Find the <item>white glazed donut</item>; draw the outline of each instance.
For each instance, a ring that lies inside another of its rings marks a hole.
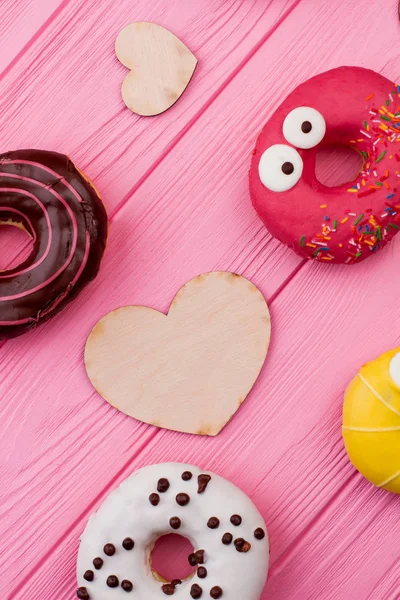
[[[263,518],[247,495],[226,479],[193,466],[176,463],[165,463],[146,467],[133,474],[109,495],[98,511],[91,517],[81,538],[77,569],[78,586],[77,597],[83,600],[126,600],[130,597],[142,600],[158,600],[173,594],[178,600],[204,598],[231,600],[259,600],[267,577],[269,558],[269,546],[266,528]],[[189,563],[197,567],[195,573],[182,582],[164,583],[151,567],[151,553],[157,538],[172,533],[179,533],[191,542],[195,552],[189,556]]]

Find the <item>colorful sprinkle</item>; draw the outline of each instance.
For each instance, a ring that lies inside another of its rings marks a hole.
[[[386,154],[386,150],[384,150],[379,156],[376,160],[376,163],[378,163],[383,159]]]
[[[312,243],[306,243],[306,236],[300,237],[300,246],[313,248],[312,257],[319,261],[330,261],[335,259],[330,252],[330,247],[334,243],[339,224],[344,225],[351,219],[349,225],[341,230],[341,235],[348,235],[346,242],[336,242],[339,248],[343,248],[347,255],[345,263],[355,263],[367,250],[374,252],[380,248],[383,240],[394,235],[393,230],[400,231],[400,197],[396,202],[397,190],[393,181],[395,176],[400,179],[400,170],[391,170],[387,168],[393,158],[400,164],[400,152],[394,153],[389,144],[400,143],[400,102],[397,107],[397,91],[400,99],[400,85],[389,96],[382,106],[375,108],[370,106],[366,119],[362,122],[361,137],[348,141],[355,146],[362,157],[363,163],[357,180],[348,186],[348,193],[357,194],[357,198],[362,198],[384,190],[387,208],[383,214],[374,214],[374,208],[365,208],[363,214],[356,210],[353,202],[340,214],[329,214],[327,210],[320,228],[310,239]],[[320,209],[328,209],[328,204],[321,204]],[[381,169],[381,163],[386,158],[385,169]],[[374,97],[374,94],[369,94],[367,101]],[[396,105],[394,105],[394,94],[396,94]],[[397,221],[398,214],[399,224],[392,221]],[[386,201],[392,201],[391,205]],[[400,181],[398,186],[400,191]]]

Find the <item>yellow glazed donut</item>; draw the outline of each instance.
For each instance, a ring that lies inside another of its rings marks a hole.
[[[343,411],[343,436],[346,449],[352,463],[367,479],[375,485],[389,491],[400,494],[400,347],[385,353],[375,360],[363,366],[346,390]]]

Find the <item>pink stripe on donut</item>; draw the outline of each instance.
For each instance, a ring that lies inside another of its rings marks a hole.
[[[66,269],[70,263],[76,250],[78,233],[77,223],[74,215],[71,209],[64,199],[55,190],[51,190],[51,192],[65,207],[70,216],[73,227],[73,241],[70,254],[63,266],[52,276],[47,280],[35,288],[34,288],[13,296],[0,297],[0,301],[15,300],[29,295],[41,289],[50,283]],[[48,216],[45,208],[35,196],[27,192],[12,188],[4,188],[8,191],[15,191],[18,193],[24,193],[32,198],[41,205],[46,215],[46,221]],[[32,181],[37,184],[38,182],[29,178],[19,176],[15,176],[19,179],[26,181]],[[49,235],[49,239],[52,232],[50,221],[48,219]],[[11,276],[16,276],[22,273],[16,273]],[[5,275],[0,278],[8,277]]]
[[[46,189],[62,202],[70,216],[73,225],[74,233],[74,253],[77,245],[77,225],[75,217],[70,207],[58,193],[41,182],[25,176],[4,172],[0,172],[0,176],[2,175],[24,181],[27,181]],[[25,160],[5,160],[0,164],[23,164],[33,166],[49,173],[55,177],[67,187],[79,202],[82,203],[82,199],[77,192],[64,177],[60,177],[58,173],[47,167],[37,162]],[[17,272],[7,276],[7,274],[0,276],[0,279],[17,276],[34,269],[41,264],[48,254],[50,248],[49,245],[46,249],[45,255],[38,261],[26,269]],[[53,232],[48,221],[49,235]],[[64,268],[72,261],[70,260],[66,264]],[[29,290],[24,296],[32,292]],[[51,281],[52,280],[47,280],[46,285]],[[40,205],[40,201],[34,198]],[[0,302],[4,299],[0,297]],[[8,297],[8,299],[13,299],[15,298]]]
[[[48,212],[42,202],[32,194],[24,190],[20,190],[19,188],[0,188],[0,192],[4,191],[7,192],[16,192],[22,195],[29,197],[35,201],[40,207],[42,209],[45,216],[48,227],[49,233],[49,237],[45,252],[39,261],[27,268],[16,272],[12,274],[6,274],[0,275],[0,280],[10,277],[14,277],[22,274],[29,271],[38,266],[44,261],[48,254],[50,250],[52,239],[52,231],[51,224]],[[28,219],[21,212],[20,214],[27,220],[28,220],[32,228],[32,225]],[[20,212],[15,209],[12,209],[12,212]],[[9,210],[8,207],[4,209]],[[2,174],[0,172],[0,177]],[[36,233],[35,238],[36,240]]]
[[[11,275],[5,274],[0,277],[1,280],[9,277],[14,277],[30,271],[38,267],[45,259],[47,257],[50,250],[50,246],[52,239],[52,230],[50,220],[48,216],[48,213],[44,206],[39,199],[27,192],[17,189],[17,192],[23,194],[27,195],[39,204],[45,214],[46,219],[49,231],[49,242],[43,255],[37,262],[23,270],[16,272]],[[27,182],[30,182],[48,191],[61,201],[67,209],[74,227],[76,224],[75,216],[72,212],[69,206],[55,191],[44,184],[34,179],[18,175],[0,171],[0,178],[2,175]],[[15,191],[15,189],[9,188],[1,188],[0,191]],[[8,164],[12,163],[8,160]],[[26,161],[18,161],[21,162],[28,162]]]
[[[74,247],[64,265],[54,274],[50,277],[44,282],[32,289],[26,291],[19,294],[16,294],[12,296],[0,297],[0,302],[5,301],[9,301],[14,300],[25,297],[36,292],[41,290],[53,281],[68,267],[72,260],[74,255],[78,239],[74,238]]]
[[[28,318],[27,318],[17,321],[0,321],[0,326],[7,326],[20,325],[25,324],[31,322],[35,322],[39,319],[36,319],[32,317]]]
[[[21,160],[5,160],[0,164],[24,164],[33,166],[43,170],[49,173],[55,177],[65,185],[75,196],[80,203],[84,202],[77,192],[69,182],[59,174],[51,169],[39,163],[33,161]],[[36,183],[40,183],[34,180],[30,180]],[[42,184],[44,188],[47,186]],[[24,177],[18,176],[24,179]]]
[[[90,250],[90,237],[89,232],[86,232],[86,242],[85,251],[82,263],[76,275],[71,283],[71,289],[79,279],[86,265],[88,258]],[[50,312],[54,310],[54,308],[58,306],[59,303],[63,300],[70,290],[58,299],[52,306],[51,308],[41,313],[41,316],[44,316]]]
[[[83,259],[82,264],[76,275],[70,285],[73,287],[80,277],[86,265],[88,258],[90,250],[90,237],[89,232],[86,232],[86,244],[85,251]],[[25,324],[31,322],[35,322],[38,320],[32,317],[31,317],[16,321],[0,321],[0,326],[7,326],[20,325]],[[52,312],[57,305],[62,301],[70,290],[67,291],[62,297],[58,299],[56,303],[51,306],[48,310],[41,313],[41,318],[50,312]]]
[[[58,192],[51,188],[51,190],[48,186],[41,182],[28,177],[9,173],[0,171],[0,177],[3,175],[12,178],[32,183],[48,191],[56,197],[65,207],[71,219],[74,228],[74,232],[77,231],[77,225],[75,217],[70,207]],[[74,188],[72,188],[64,178],[59,179],[60,182],[62,180],[81,204],[82,200]],[[17,189],[18,193],[25,193],[33,198],[42,208],[44,212],[46,212],[44,208],[42,203],[34,196],[27,192],[22,191]],[[5,188],[4,191],[15,191],[14,189],[10,188]],[[17,162],[21,162],[28,163],[27,161],[14,161]],[[30,164],[36,165],[36,163],[29,163]],[[57,175],[51,171],[55,176]]]

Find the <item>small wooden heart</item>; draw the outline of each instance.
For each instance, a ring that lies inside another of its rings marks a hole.
[[[169,31],[159,25],[149,22],[136,22],[128,25],[118,35],[115,46],[116,55],[120,62],[131,71],[125,79],[122,86],[122,98],[127,107],[134,112],[143,116],[151,116],[159,114],[170,108],[182,95],[189,83],[197,65],[197,59],[181,40]]]
[[[217,435],[236,412],[256,381],[268,351],[271,328],[268,306],[261,292],[249,280],[231,273],[214,272],[198,276],[183,286],[173,300],[167,316],[155,310],[140,306],[129,306],[112,311],[96,325],[89,336],[85,350],[85,364],[88,375],[94,387],[105,400],[121,411],[139,420],[162,428],[202,435]]]

